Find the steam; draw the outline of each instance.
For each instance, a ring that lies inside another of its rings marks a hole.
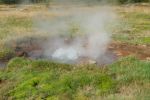
[[[109,7],[106,7],[102,8],[97,8],[89,9],[81,8],[83,9],[72,8],[68,9],[64,8],[52,8],[46,13],[53,13],[56,15],[52,16],[46,16],[42,13],[33,20],[35,20],[35,24],[38,29],[38,31],[49,34],[48,42],[47,40],[43,46],[44,52],[44,56],[49,59],[57,60],[58,61],[67,63],[76,61],[81,58],[85,57],[94,60],[96,60],[103,57],[106,51],[108,43],[110,42],[111,38],[110,39],[111,33],[108,27],[111,24],[115,22],[116,15],[113,12]]]
[[[77,50],[76,52],[75,48],[70,48],[72,47],[68,48],[60,48],[55,51],[52,55],[52,58],[62,60],[66,60],[64,59],[69,60],[76,60],[78,57]]]

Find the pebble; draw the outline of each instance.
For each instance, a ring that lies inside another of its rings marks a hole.
[[[147,57],[146,60],[150,61],[150,57]]]
[[[96,64],[97,62],[93,60],[89,60],[88,63],[91,64]]]

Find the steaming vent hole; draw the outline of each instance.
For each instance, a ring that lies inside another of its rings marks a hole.
[[[74,48],[70,46],[71,42],[70,40],[62,39],[66,45],[69,45],[70,47],[66,49],[67,48],[59,48],[59,46],[57,43],[56,48],[51,49],[51,45],[56,45],[50,42],[55,40],[54,38],[49,40],[45,38],[41,39],[31,38],[24,41],[23,40],[25,39],[20,39],[20,41],[16,41],[15,45],[12,46],[12,47],[15,51],[15,56],[20,57],[25,57],[31,59],[46,59],[54,61],[58,61],[63,63],[78,64],[97,64],[101,65],[110,64],[116,60],[117,58],[117,56],[113,53],[114,52],[108,49],[104,54],[103,54],[96,59],[91,59],[86,56],[83,55],[83,56],[78,55],[79,52]],[[45,55],[45,46],[49,46],[50,48],[50,49],[46,51],[48,51],[50,55]],[[86,48],[88,44],[86,42],[85,45],[82,46],[85,48]],[[49,44],[48,45],[44,43],[48,43],[49,41]]]

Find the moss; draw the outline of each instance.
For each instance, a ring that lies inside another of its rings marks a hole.
[[[13,99],[14,98],[17,98],[15,99],[21,98],[19,99],[28,97],[33,96],[35,95],[33,94],[36,94],[38,89],[37,86],[39,83],[39,79],[36,77],[34,77],[26,81],[21,83],[22,84],[18,84],[20,85],[16,87],[13,89],[14,90],[10,92],[10,95],[14,95]]]
[[[28,99],[32,97],[35,98],[49,98],[47,99],[55,98],[56,100],[62,98],[69,99],[75,99],[78,94],[78,91],[85,91],[87,86],[89,86],[93,87],[93,93],[87,92],[83,92],[87,97],[89,96],[96,95],[99,90],[98,95],[111,93],[112,89],[115,89],[115,80],[110,76],[103,72],[97,70],[97,68],[89,65],[87,67],[85,66],[80,68],[80,67],[74,69],[72,66],[68,71],[68,64],[61,64],[43,60],[31,61],[27,59],[23,58],[18,58],[18,57],[11,60],[8,65],[8,69],[12,69],[7,72],[1,76],[2,79],[6,78],[9,80],[14,80],[17,82],[15,87],[5,93],[8,95],[8,96],[19,100],[23,98]]]
[[[7,71],[3,70],[0,75],[0,79],[3,80],[7,80],[9,83],[11,80],[11,84],[10,84],[5,85],[11,89],[5,89],[5,95],[14,99],[18,99],[19,100],[23,98],[26,99],[34,98],[37,99],[50,99],[48,100],[54,99],[58,100],[63,98],[66,100],[74,100],[80,98],[84,100],[85,99],[92,99],[92,97],[101,97],[116,93],[119,87],[132,83],[131,84],[138,81],[141,84],[145,84],[149,82],[150,76],[149,72],[150,70],[150,63],[145,61],[141,61],[135,58],[135,57],[130,56],[121,59],[115,63],[104,69],[98,68],[97,67],[97,66],[90,65],[82,66],[75,67],[77,68],[72,67],[71,70],[66,69],[65,65],[70,66],[71,65],[55,63],[50,61],[39,60],[31,61],[27,59],[23,58],[18,58],[18,57],[11,60],[8,65],[11,70]],[[15,85],[11,86],[10,85],[14,83],[14,84]],[[142,87],[144,86],[140,85],[138,85]]]

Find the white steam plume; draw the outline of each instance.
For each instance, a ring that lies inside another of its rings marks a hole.
[[[48,41],[49,42],[46,42],[43,48],[44,48],[44,54],[47,58],[57,60],[62,62],[66,62],[75,61],[80,58],[85,57],[95,60],[96,60],[103,56],[106,50],[108,44],[110,40],[110,35],[112,34],[107,32],[109,32],[108,27],[109,25],[115,22],[115,14],[110,9],[105,7],[106,8],[93,8],[92,10],[87,9],[73,9],[75,8],[69,9],[70,10],[60,8],[54,9],[49,10],[49,13],[53,12],[53,13],[57,14],[55,15],[60,14],[60,16],[56,16],[51,18],[43,17],[40,14],[40,19],[38,16],[36,19],[35,23],[39,30],[38,31],[49,33],[50,37]],[[63,11],[64,15],[61,15],[62,13]]]

